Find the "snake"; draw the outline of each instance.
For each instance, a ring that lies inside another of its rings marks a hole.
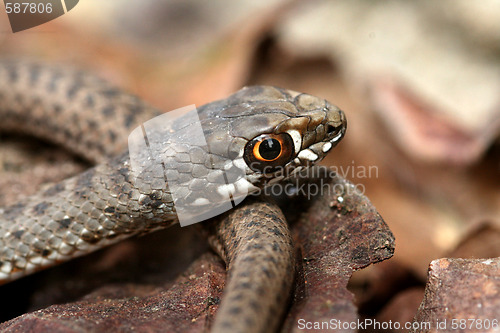
[[[12,205],[0,209],[0,284],[7,282],[89,253],[129,237],[171,226],[179,222],[178,208],[182,206],[197,211],[227,203],[228,196],[234,200],[255,194],[322,160],[344,136],[347,122],[344,112],[324,99],[307,94],[271,86],[248,86],[223,99],[196,108],[196,117],[184,115],[157,126],[147,126],[154,120],[169,114],[151,106],[136,96],[125,92],[93,74],[57,64],[21,59],[1,59],[0,67],[0,131],[25,134],[53,142],[93,163],[92,167],[84,172],[44,188]],[[213,247],[226,260],[234,287],[224,299],[233,299],[237,309],[255,308],[256,298],[249,304],[237,291],[252,284],[246,273],[255,267],[265,267],[259,274],[274,277],[294,269],[285,264],[276,266],[276,272],[267,271],[265,261],[276,261],[268,253],[274,251],[278,257],[290,256],[291,240],[281,212],[270,203],[254,196],[219,216],[208,228],[213,231],[208,237]],[[133,155],[127,147],[129,135],[139,129],[147,143]],[[214,331],[230,331],[231,323],[216,319]],[[233,306],[224,306],[223,300],[220,311],[237,318],[239,313]],[[204,137],[204,145],[198,145],[193,137],[195,126]],[[165,143],[165,134],[177,139]],[[255,325],[251,318],[245,321],[247,326]],[[133,168],[133,162],[141,167],[139,172]],[[200,198],[200,187],[205,190]],[[228,184],[227,173],[232,178]]]

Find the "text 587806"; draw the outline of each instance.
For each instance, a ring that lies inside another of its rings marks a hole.
[[[5,6],[7,14],[12,14],[10,13],[19,14],[21,13],[26,14],[33,14],[52,13],[52,3],[47,3],[25,2],[21,3],[15,2],[17,3],[5,2]]]

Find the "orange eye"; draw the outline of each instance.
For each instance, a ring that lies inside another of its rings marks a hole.
[[[280,134],[264,134],[256,137],[246,144],[244,157],[247,164],[252,170],[265,173],[274,171],[281,166],[283,166],[291,160],[293,152],[294,152],[293,141],[288,133],[284,133]]]
[[[253,154],[255,158],[261,161],[273,161],[277,159],[281,155],[282,151],[282,145],[279,139],[269,137],[271,138],[265,138],[261,141],[256,142],[253,148]]]

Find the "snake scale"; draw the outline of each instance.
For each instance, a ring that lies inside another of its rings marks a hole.
[[[132,172],[125,138],[139,125],[163,113],[89,73],[35,61],[17,60],[0,60],[0,131],[22,133],[54,142],[95,163],[95,167],[43,190],[12,206],[0,209],[0,284],[88,253],[131,236],[170,226],[178,222],[174,199],[163,174],[145,154],[138,156],[146,171],[138,175]],[[181,143],[153,147],[155,156],[168,155],[175,163],[163,171],[180,173],[180,185],[187,191],[197,183],[212,190],[209,198],[183,200],[188,205],[217,204],[226,190],[215,181],[223,172],[237,167],[244,171],[234,182],[233,193],[253,193],[321,160],[343,137],[346,127],[345,114],[325,100],[310,95],[269,86],[253,86],[244,88],[225,99],[213,102],[198,108],[198,114],[208,148],[191,147],[189,140],[189,121],[176,127],[187,138]],[[277,327],[280,311],[277,307],[284,302],[293,272],[291,239],[283,215],[276,206],[262,199],[252,198],[207,224],[209,242],[227,263],[230,277],[220,309],[213,327],[213,331],[268,331]]]

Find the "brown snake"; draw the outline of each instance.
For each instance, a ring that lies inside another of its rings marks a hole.
[[[98,165],[83,173],[63,181],[12,206],[0,210],[0,284],[101,248],[131,236],[170,226],[178,221],[174,201],[163,174],[158,175],[154,166],[142,156],[147,171],[137,177],[131,175],[129,152],[124,153],[127,135],[137,126],[161,114],[136,97],[126,94],[95,77],[86,73],[35,62],[4,60],[0,62],[0,127],[2,131],[21,132],[55,142]],[[180,129],[179,136],[186,135],[187,141],[180,146],[156,148],[155,155],[170,155],[175,161],[175,170],[171,165],[166,171],[189,176],[183,185],[188,190],[195,184],[213,189],[213,195],[200,201],[188,196],[185,203],[218,202],[221,189],[214,181],[222,171],[238,166],[244,169],[241,179],[237,179],[233,190],[252,193],[321,160],[343,137],[346,127],[346,120],[343,112],[326,101],[309,95],[272,87],[256,86],[245,88],[223,100],[210,103],[198,108],[198,113],[209,150],[201,151],[190,146],[188,124]],[[213,327],[214,331],[265,331],[275,329],[280,315],[278,307],[285,303],[293,272],[291,239],[283,215],[275,205],[259,199],[251,199],[208,224],[210,243],[226,260],[230,277],[226,292]]]

